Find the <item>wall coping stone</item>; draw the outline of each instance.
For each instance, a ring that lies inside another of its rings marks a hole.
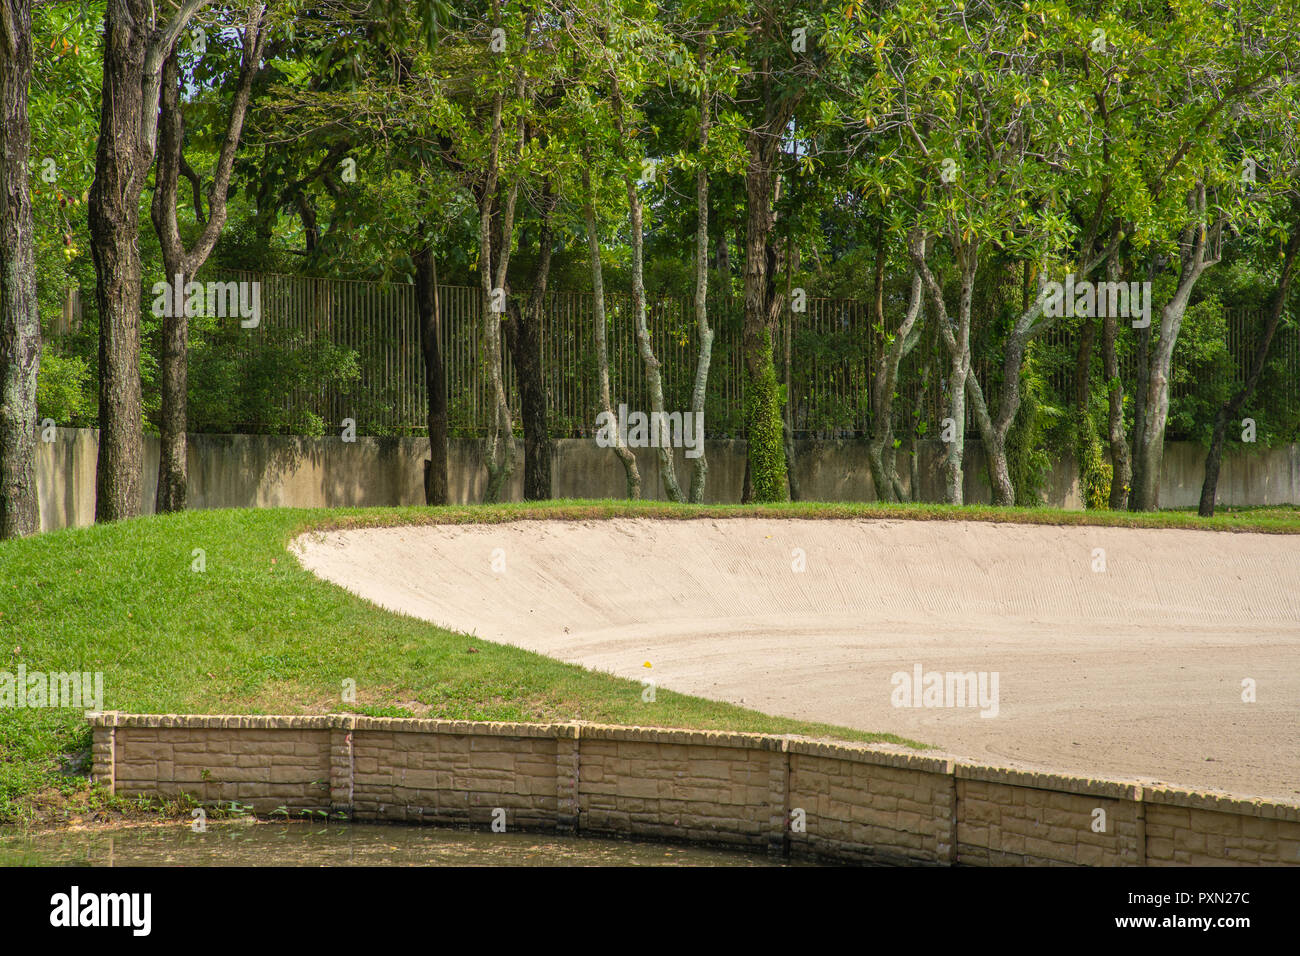
[[[950,758],[927,757],[922,755],[875,748],[870,745],[850,742],[833,742],[791,737],[788,741],[788,752],[812,756],[822,756],[863,763],[951,775],[956,762]]]
[[[1184,790],[1168,787],[1145,787],[1142,799],[1149,804],[1187,808],[1296,822],[1300,822],[1300,805],[1293,805],[1262,799]]]
[[[955,776],[959,779],[982,782],[999,783],[1034,789],[1067,792],[1118,799],[1140,800],[1141,785],[1135,782],[1118,781],[1039,772],[1026,771],[958,762],[955,768]]]

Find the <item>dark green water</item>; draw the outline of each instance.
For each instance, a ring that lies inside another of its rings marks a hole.
[[[764,855],[684,846],[523,833],[494,834],[490,832],[366,824],[258,823],[209,822],[206,833],[196,833],[186,824],[140,826],[34,833],[0,830],[0,866],[582,866],[768,866],[781,863]]]

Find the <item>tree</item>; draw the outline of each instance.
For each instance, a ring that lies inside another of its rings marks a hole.
[[[543,181],[538,207],[538,254],[532,273],[528,297],[522,305],[512,298],[509,303],[507,318],[502,324],[520,390],[521,421],[524,433],[524,500],[543,500],[551,498],[551,467],[552,443],[550,438],[546,391],[541,360],[543,317],[554,241],[552,219],[559,200],[549,179]]]
[[[265,38],[263,23],[267,5],[257,2],[250,4],[242,37],[242,52],[236,87],[215,169],[205,218],[197,174],[190,169],[184,154],[184,124],[181,100],[185,82],[180,67],[179,52],[174,46],[164,65],[160,106],[158,156],[151,216],[161,246],[165,273],[176,297],[196,275],[217,243],[227,219],[227,196],[254,78],[259,69]],[[160,422],[161,438],[156,500],[157,513],[184,510],[187,490],[187,397],[188,309],[164,310],[161,360],[162,398]],[[181,234],[177,213],[179,179],[186,169],[193,178],[196,216],[203,225],[199,235],[187,250]]]
[[[143,431],[140,372],[140,324],[141,264],[138,247],[140,198],[155,155],[163,64],[182,31],[210,0],[185,0],[169,19],[160,19],[156,4],[142,0],[108,0],[105,19],[102,106],[95,175],[90,192],[88,209],[92,254],[97,277],[96,301],[100,317],[99,408],[100,425],[97,473],[96,520],[109,521],[140,515],[142,508]]]
[[[419,318],[421,350],[424,363],[427,398],[426,426],[431,448],[431,458],[425,462],[424,483],[426,503],[430,505],[445,505],[449,503],[449,481],[448,468],[449,428],[446,373],[442,353],[442,336],[443,332],[436,260],[431,242],[425,241],[420,243],[413,256],[416,273],[416,295]]]
[[[1007,439],[1020,407],[1020,374],[1028,343],[1055,321],[1044,312],[1047,277],[1067,255],[1073,234],[1059,207],[1058,194],[1073,175],[1079,157],[1062,115],[1075,105],[1061,88],[1055,66],[1070,35],[1054,33],[1052,42],[1026,43],[1026,13],[982,2],[938,12],[905,0],[856,40],[877,66],[855,108],[856,119],[880,145],[875,160],[861,171],[862,183],[882,201],[906,210],[891,232],[906,237],[908,257],[933,308],[948,356],[948,419],[942,437],[948,446],[945,463],[946,501],[962,504],[967,400],[986,452],[993,503],[1010,507],[1016,501],[1008,464]],[[991,403],[974,369],[971,344],[976,280],[986,259],[989,264],[1031,261],[1039,275],[1039,291],[1013,319],[1003,338],[996,403]],[[942,246],[957,273],[957,295],[951,309],[933,260]],[[892,385],[886,363],[878,389]],[[1081,265],[1081,277],[1097,267],[1095,261]],[[891,350],[907,348],[906,337],[890,344]]]
[[[1159,323],[1153,318],[1138,334],[1138,372],[1133,413],[1131,510],[1157,510],[1173,360],[1181,326],[1201,277],[1222,259],[1225,227],[1235,220],[1247,220],[1266,211],[1250,194],[1229,151],[1234,138],[1281,90],[1297,34],[1293,16],[1265,0],[1250,0],[1243,9],[1196,7],[1180,9],[1178,16],[1152,21],[1142,5],[1135,5],[1121,33],[1125,56],[1118,69],[1127,88],[1122,103],[1128,129],[1104,162],[1118,187],[1105,199],[1116,206],[1135,247],[1133,258],[1147,258],[1146,278],[1160,291]]]
[[[368,274],[413,284],[426,395],[425,423],[431,451],[423,469],[426,504],[449,504],[449,416],[438,264],[440,254],[468,234],[468,193],[457,179],[463,172],[437,120],[446,113],[448,86],[444,73],[460,69],[471,42],[447,28],[452,12],[441,0],[412,3],[383,0],[362,9],[343,0],[317,0],[286,42],[281,42],[275,67],[291,83],[275,88],[276,97],[263,99],[278,122],[254,130],[252,151],[259,159],[247,176],[264,187],[258,190],[258,214],[268,232],[272,218],[283,210],[301,221],[306,266],[337,271],[341,260],[366,261]]]
[[[877,498],[887,503],[906,500],[896,468],[896,456],[894,451],[893,404],[901,364],[905,356],[913,350],[921,338],[922,326],[917,323],[922,311],[923,285],[920,273],[914,269],[906,312],[887,334],[883,298],[884,260],[887,254],[882,233],[878,241],[875,302],[876,322],[886,341],[878,360],[871,393],[873,432],[867,446],[868,461]],[[926,241],[919,229],[909,242],[922,244]],[[924,258],[924,249],[915,251],[919,257]]]
[[[1234,422],[1253,393],[1264,370],[1271,344],[1287,306],[1300,248],[1300,203],[1293,210],[1290,239],[1284,252],[1278,283],[1263,327],[1259,333],[1245,381],[1218,410],[1215,418],[1210,446],[1207,455],[1198,512],[1203,517],[1213,517],[1216,493],[1226,432],[1230,423]]]
[[[37,307],[34,228],[28,170],[30,139],[28,99],[32,68],[31,0],[0,0],[0,539],[29,535],[40,529],[35,469],[37,430],[36,392],[40,349],[40,330]]]
[[[699,85],[699,153],[696,172],[696,205],[697,215],[694,306],[699,338],[699,349],[691,399],[691,412],[694,420],[702,420],[704,415],[708,377],[715,334],[708,320],[709,210],[709,171],[706,157],[709,150],[713,93],[710,89],[709,68],[710,63],[705,42],[701,39],[698,64],[701,74]],[[693,464],[689,490],[689,502],[697,504],[703,502],[708,470],[707,450],[701,446]]]
[[[752,27],[757,44],[752,48],[755,113],[749,120],[746,141],[748,160],[745,175],[746,215],[744,247],[744,317],[742,339],[745,399],[745,426],[748,452],[747,465],[752,501],[773,502],[787,499],[787,464],[783,438],[782,393],[776,371],[773,339],[784,300],[775,281],[779,258],[774,240],[775,218],[773,206],[779,196],[777,161],[785,135],[805,94],[808,58],[795,55],[794,44],[775,4],[761,4],[754,10]]]
[[[635,126],[637,115],[635,100],[639,91],[638,76],[661,65],[653,61],[663,55],[664,36],[654,29],[652,21],[630,23],[624,16],[615,21],[611,16],[610,24],[619,30],[619,36],[611,36],[609,27],[601,30],[601,39],[612,53],[604,66],[608,79],[613,129],[617,137],[616,153],[627,198],[631,252],[631,296],[636,343],[647,375],[652,426],[660,429],[652,444],[657,446],[662,482],[671,501],[684,502],[686,498],[678,482],[665,409],[660,360],[655,356],[648,326],[644,277],[644,206],[638,186],[638,175],[647,175],[652,183],[656,177],[655,164],[643,151],[634,151],[630,144],[644,142],[643,131]],[[625,104],[625,91],[630,102]]]

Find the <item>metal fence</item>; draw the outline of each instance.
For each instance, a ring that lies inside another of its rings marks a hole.
[[[261,325],[243,330],[236,319],[222,327],[231,347],[250,359],[274,336],[304,346],[324,341],[355,353],[360,376],[352,387],[301,387],[274,398],[281,405],[267,421],[240,423],[240,429],[275,430],[274,424],[296,421],[295,412],[308,409],[329,429],[339,428],[344,419],[354,418],[359,433],[396,435],[424,433],[426,397],[414,286],[269,274],[233,274],[222,278],[261,283]],[[792,357],[789,397],[797,437],[850,438],[871,433],[870,387],[882,342],[867,304],[852,300],[808,297],[806,312],[786,315]],[[543,300],[542,363],[552,434],[558,437],[592,436],[598,399],[592,293],[551,291]],[[489,409],[489,381],[481,347],[481,290],[469,287],[439,286],[452,435],[471,436],[484,433]],[[710,323],[716,329],[704,416],[709,437],[744,437],[740,300],[719,298],[710,303]],[[646,304],[653,348],[661,363],[666,408],[688,410],[699,348],[692,297],[655,298]],[[634,336],[631,296],[606,292],[612,402],[648,411],[648,386]],[[1069,330],[1055,327],[1034,341],[1035,357],[1053,395],[1072,395],[1074,344]],[[1235,382],[1244,378],[1261,315],[1241,311],[1227,316],[1226,336]],[[1300,349],[1294,335],[1278,335],[1271,361],[1285,387],[1287,407],[1300,409]],[[919,403],[922,419],[933,424],[943,416],[946,361],[937,361]],[[897,405],[912,409],[918,400],[919,348],[904,364]],[[513,411],[519,409],[517,381],[507,354],[503,369]],[[1124,381],[1132,383],[1132,340],[1121,355]],[[783,327],[777,341],[778,376],[784,379],[784,342],[787,330]],[[1176,380],[1173,394],[1176,399],[1205,383]],[[975,367],[983,383],[995,368],[986,360]],[[195,430],[208,430],[204,421],[194,421]]]

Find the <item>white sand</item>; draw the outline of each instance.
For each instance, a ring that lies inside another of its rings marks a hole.
[[[903,735],[963,757],[998,765],[1211,789],[1295,801],[1300,794],[1300,536],[925,521],[746,519],[527,521],[495,525],[406,527],[305,535],[293,547],[306,568],[376,603],[449,628],[686,693],[737,703],[769,713]],[[918,664],[927,671],[998,672],[998,716],[981,718],[978,707],[894,708],[890,675]],[[1242,702],[1242,681],[1255,680],[1257,702]],[[1093,572],[1094,548],[1105,549],[1106,572]],[[806,553],[806,572],[792,570],[794,548]],[[506,568],[493,571],[495,548]]]

